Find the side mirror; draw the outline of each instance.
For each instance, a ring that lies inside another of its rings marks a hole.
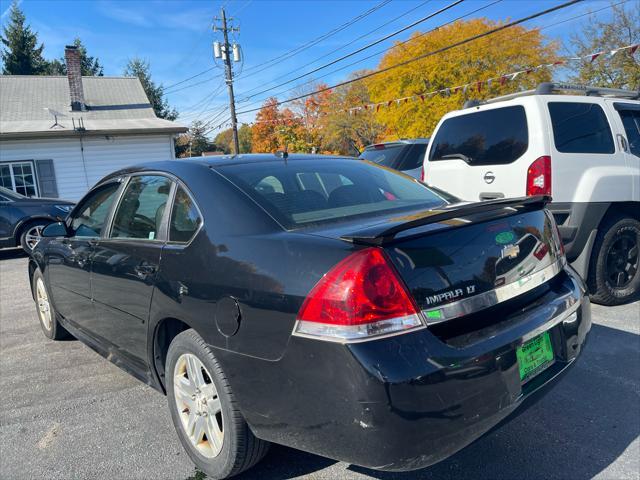
[[[64,222],[55,222],[46,226],[42,231],[42,237],[66,237],[69,233],[68,228]]]

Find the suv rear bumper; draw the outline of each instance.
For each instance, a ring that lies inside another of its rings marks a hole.
[[[254,368],[238,370],[236,355],[225,355],[223,368],[230,370],[230,380],[241,408],[254,433],[261,438],[369,468],[388,470],[411,470],[426,467],[448,457],[486,433],[551,385],[572,366],[581,351],[591,326],[590,305],[581,279],[572,269],[567,268],[560,274],[563,278],[529,307],[499,322],[499,330],[488,331],[485,336],[475,335],[465,344],[442,340],[427,329],[368,342],[344,345],[292,337],[284,357],[276,362],[254,361]],[[556,363],[524,384],[521,384],[515,349],[525,340],[543,331],[550,331]],[[252,381],[241,381],[238,390],[232,381],[234,375],[250,376]]]

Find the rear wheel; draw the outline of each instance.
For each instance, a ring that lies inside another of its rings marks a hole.
[[[40,241],[42,237],[42,231],[48,223],[44,222],[34,222],[26,225],[23,229],[20,236],[20,244],[25,252],[30,255]]]
[[[235,402],[232,390],[217,360],[202,338],[193,330],[186,330],[175,337],[168,350],[166,366],[167,383],[166,387],[170,413],[181,443],[194,463],[209,476],[218,479],[228,478],[249,468],[263,458],[270,444],[255,437],[249,428]]]
[[[38,316],[40,321],[40,325],[45,336],[53,340],[63,340],[71,336],[67,330],[59,323],[57,315],[51,303],[49,294],[42,274],[40,270],[36,269],[33,276],[33,288],[34,298],[36,303]]]
[[[594,246],[593,259],[589,274],[589,284],[592,301],[605,305],[618,305],[634,299],[640,289],[639,257],[640,237],[640,222],[634,219],[617,216],[605,222],[599,231]]]

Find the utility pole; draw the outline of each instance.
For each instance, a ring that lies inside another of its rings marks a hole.
[[[214,25],[213,31],[222,31],[223,35],[223,43],[221,46],[219,42],[214,42],[214,58],[222,58],[225,64],[225,76],[228,89],[232,129],[233,133],[234,149],[234,154],[239,154],[239,143],[233,84],[232,55],[235,62],[240,61],[239,48],[237,44],[229,45],[228,34],[229,31],[239,31],[239,28],[233,27],[227,25],[227,20],[224,8],[221,8],[221,18],[215,20],[221,20],[221,26]]]

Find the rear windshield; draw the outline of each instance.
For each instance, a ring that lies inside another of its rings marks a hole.
[[[412,145],[400,143],[401,144],[384,144],[368,147],[361,154],[359,158],[373,162],[391,168],[397,168],[398,162],[405,148],[410,148]]]
[[[472,165],[510,164],[524,154],[528,147],[528,129],[525,111],[522,106],[511,106],[483,111],[479,111],[451,118],[444,121],[436,133],[429,156],[429,161],[450,160],[460,160]]]
[[[382,215],[389,213],[432,208],[447,203],[445,199],[421,183],[402,174],[364,161],[320,158],[316,160],[297,160],[286,162],[250,163],[222,166],[217,169],[253,199],[287,229],[337,222],[357,217]]]

